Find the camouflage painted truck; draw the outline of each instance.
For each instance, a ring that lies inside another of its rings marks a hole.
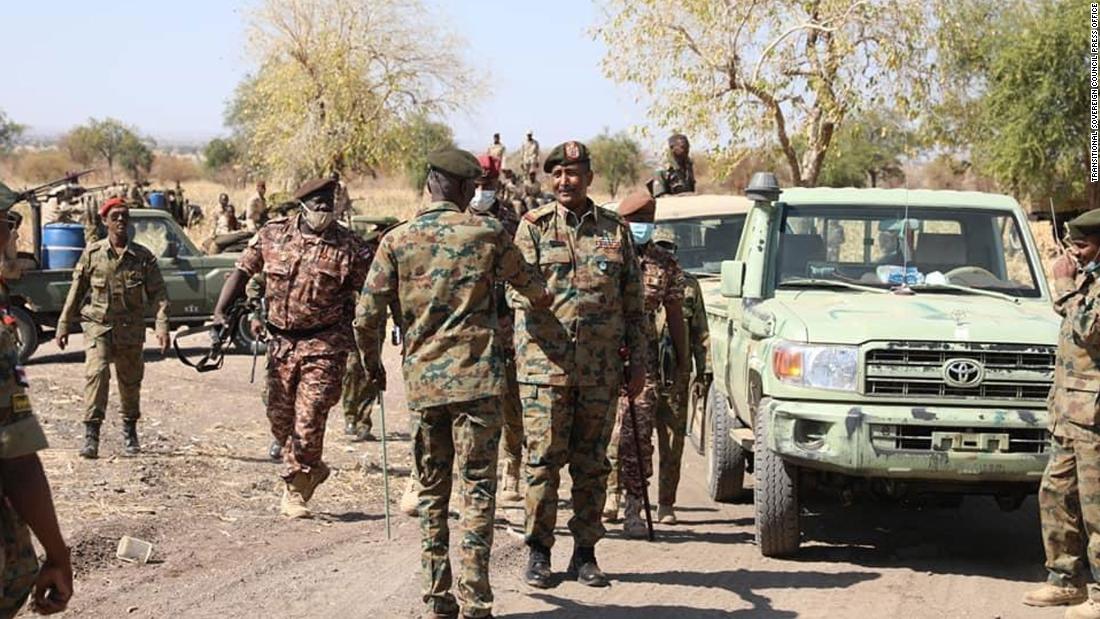
[[[780,192],[770,174],[755,178],[747,193],[753,201],[734,259],[722,262],[720,278],[703,281],[710,331],[714,377],[705,406],[705,446],[709,492],[716,501],[733,500],[742,493],[746,470],[753,472],[756,534],[760,551],[767,556],[791,555],[799,549],[801,503],[810,491],[834,493],[846,501],[868,495],[900,500],[934,498],[948,502],[968,494],[991,495],[1004,510],[1016,509],[1037,488],[1048,455],[1045,402],[1051,382],[1059,324],[1023,209],[1010,197],[971,192],[882,189],[791,189]]]

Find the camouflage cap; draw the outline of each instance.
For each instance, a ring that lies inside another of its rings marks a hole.
[[[323,177],[310,180],[305,182],[297,189],[293,195],[293,199],[299,201],[303,201],[310,197],[317,195],[331,199],[333,198],[338,182],[330,177]]]
[[[5,211],[11,208],[20,200],[19,195],[3,183],[0,183],[0,211]]]
[[[676,234],[672,227],[666,225],[656,227],[652,237],[652,241],[674,251],[678,246],[676,240]]]
[[[545,161],[543,168],[545,173],[550,173],[553,168],[558,165],[567,165],[575,163],[588,163],[590,160],[590,155],[587,146],[578,141],[568,141],[558,145],[552,149]]]
[[[1067,230],[1071,239],[1078,240],[1090,235],[1100,234],[1100,209],[1095,209],[1086,212],[1073,219],[1066,224]]]
[[[475,179],[482,176],[482,167],[475,156],[467,151],[455,148],[436,150],[428,155],[427,161],[430,168],[462,179]]]

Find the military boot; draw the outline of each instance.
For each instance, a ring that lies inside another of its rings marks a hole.
[[[94,459],[98,458],[98,453],[100,436],[100,424],[97,423],[85,422],[85,435],[84,444],[79,453],[82,458],[90,459]]]
[[[678,521],[673,505],[659,505],[657,512],[657,519],[660,523],[668,525],[674,525],[678,523]]]
[[[570,577],[575,577],[578,582],[587,586],[596,587],[605,587],[610,585],[607,577],[598,566],[594,553],[594,547],[575,547],[567,572]]]
[[[639,498],[627,495],[625,502],[623,524],[623,530],[625,537],[633,539],[642,539],[647,537],[648,531],[647,526],[641,515],[642,506],[642,502]]]
[[[326,481],[331,472],[330,468],[322,462],[318,462],[317,464],[312,466],[310,472],[307,474],[309,483],[303,493],[303,499],[307,502],[311,500],[317,487]]]
[[[500,497],[502,501],[509,501],[511,502],[523,500],[523,496],[519,490],[519,475],[520,463],[518,459],[506,462],[505,465],[501,483],[501,493]]]
[[[282,515],[292,519],[312,518],[312,514],[306,505],[307,501],[304,497],[307,490],[311,493],[309,475],[298,471],[291,479],[286,481],[280,507]]]
[[[1088,595],[1085,587],[1061,586],[1050,583],[1046,583],[1040,587],[1029,592],[1023,597],[1023,604],[1031,606],[1040,607],[1059,606],[1079,604],[1087,599]]]
[[[418,515],[419,492],[419,485],[415,477],[410,476],[406,489],[400,501],[399,508],[404,515],[414,517]]]
[[[1082,603],[1071,607],[1067,609],[1064,614],[1065,619],[1100,619],[1100,603],[1090,599]]]
[[[276,461],[280,461],[282,458],[282,445],[278,441],[273,439],[268,451],[268,456],[271,460]]]
[[[141,450],[136,427],[137,420],[125,420],[123,426],[123,433],[125,453],[132,456],[138,454]]]
[[[529,559],[524,578],[526,583],[531,586],[544,589],[552,586],[552,576],[550,560],[550,549],[536,543],[529,544]]]
[[[605,505],[602,514],[603,521],[606,523],[617,523],[619,520],[620,498],[618,492],[609,492],[607,495]]]

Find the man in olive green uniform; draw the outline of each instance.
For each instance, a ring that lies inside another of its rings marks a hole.
[[[540,157],[540,147],[539,143],[533,136],[533,130],[529,129],[526,133],[526,138],[521,148],[521,160],[523,173],[526,174],[533,171],[537,171],[538,164]]]
[[[48,482],[37,453],[47,447],[45,435],[32,411],[23,369],[19,366],[15,331],[9,324],[6,306],[0,312],[0,365],[0,545],[0,617],[16,616],[33,592],[33,607],[39,614],[52,614],[65,610],[73,591],[73,573],[69,550],[60,531]],[[10,241],[9,209],[21,198],[0,182],[0,254]],[[40,568],[31,536],[33,530],[45,554],[45,561]]]
[[[551,299],[535,269],[525,262],[498,220],[463,212],[474,193],[474,182],[483,172],[475,156],[465,151],[448,149],[430,154],[428,186],[434,202],[384,236],[356,307],[355,335],[368,375],[383,390],[385,382],[377,335],[390,305],[396,303],[404,329],[403,366],[408,406],[420,415],[414,442],[415,467],[421,486],[419,507],[421,526],[423,595],[434,617],[454,617],[458,610],[451,586],[448,515],[454,465],[462,482],[462,563],[457,594],[465,617],[489,617],[493,600],[488,571],[495,509],[496,463],[501,424],[500,401],[504,378],[493,290],[496,281],[507,281],[536,307],[547,307]]]
[[[1033,606],[1077,605],[1066,610],[1065,617],[1073,619],[1100,618],[1100,445],[1100,404],[1097,400],[1100,383],[1100,286],[1096,279],[1100,270],[1100,210],[1092,210],[1069,222],[1071,249],[1053,264],[1057,296],[1055,308],[1063,318],[1056,358],[1054,382],[1049,400],[1050,455],[1038,495],[1048,578],[1046,584],[1024,596],[1024,603]]]
[[[669,151],[669,165],[665,168],[656,172],[653,179],[648,183],[650,191],[654,198],[664,195],[672,195],[695,191],[695,181],[693,163],[690,157],[690,145],[687,137],[682,134],[675,134],[668,139]]]
[[[561,467],[570,465],[574,517],[568,522],[575,543],[569,573],[585,585],[606,586],[609,582],[596,563],[594,546],[606,534],[600,518],[610,466],[606,453],[624,369],[620,351],[625,344],[630,363],[629,395],[638,395],[644,382],[645,339],[640,332],[626,327],[643,321],[643,303],[639,269],[628,227],[616,213],[596,206],[586,195],[593,179],[588,148],[574,140],[554,147],[543,168],[550,175],[557,201],[528,212],[521,220],[515,239],[526,260],[539,265],[555,298],[551,311],[532,309],[514,294],[510,297],[516,310],[517,375],[524,412],[527,493],[525,536],[530,552],[525,581],[539,588],[551,587],[550,549],[554,542]]]
[[[675,351],[667,325],[667,313],[658,313],[657,328],[661,335],[662,349],[659,355],[663,377],[659,384],[656,423],[659,462],[658,485],[658,520],[664,524],[677,524],[674,508],[679,481],[689,402],[689,387],[697,400],[705,396],[712,377],[709,353],[709,330],[700,286],[697,277],[684,270],[685,282],[682,310],[689,355],[693,366],[692,382],[675,380],[681,376],[681,368],[677,367]],[[677,247],[668,230],[657,229],[653,242],[675,254]]]
[[[144,313],[148,304],[154,306],[156,318],[155,328],[161,354],[168,350],[168,304],[165,285],[154,254],[147,248],[128,239],[129,210],[123,198],[113,198],[104,202],[98,213],[106,224],[108,237],[86,247],[74,270],[72,283],[58,322],[56,340],[60,350],[66,348],[72,325],[79,315],[85,344],[85,443],[80,453],[82,457],[93,459],[98,456],[100,426],[105,416],[110,381],[109,364],[114,364],[119,390],[126,453],[132,455],[140,451],[136,425],[140,415],[140,392],[144,371],[143,349],[145,337]]]

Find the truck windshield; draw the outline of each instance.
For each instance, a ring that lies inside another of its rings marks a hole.
[[[785,281],[834,280],[886,288],[905,283],[919,292],[923,286],[930,292],[955,293],[969,289],[993,291],[1016,297],[1040,297],[1033,258],[1024,242],[1019,222],[1010,212],[975,209],[912,208],[831,206],[787,206],[782,219],[774,274],[776,286],[782,288]]]
[[[721,273],[721,261],[733,259],[743,230],[746,214],[736,214],[660,221],[656,222],[655,239],[667,239],[677,243],[677,257],[682,268],[690,272],[712,274]]]

